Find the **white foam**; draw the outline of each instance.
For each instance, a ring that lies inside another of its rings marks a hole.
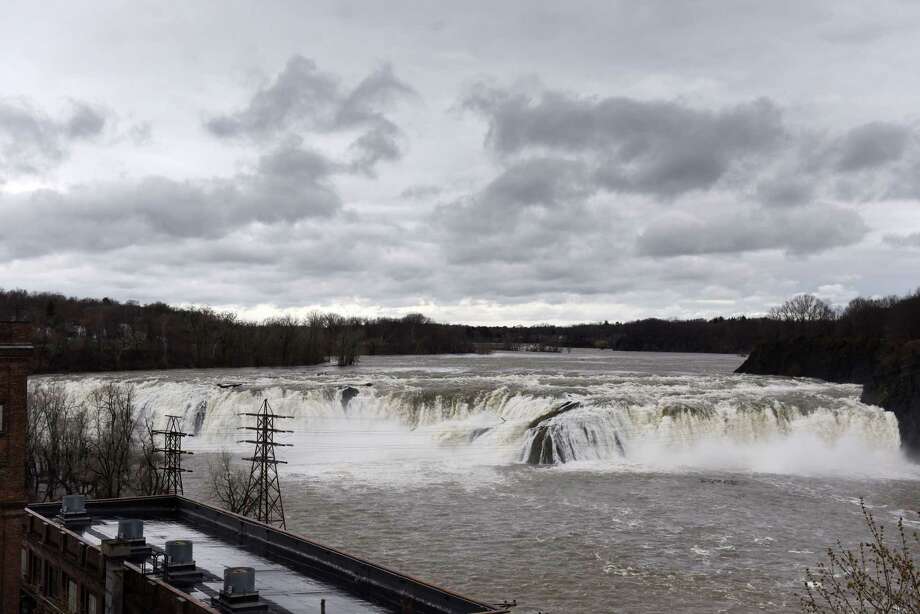
[[[527,426],[565,399],[581,401],[582,406],[548,421],[557,455],[568,461],[561,470],[624,471],[722,471],[853,477],[920,478],[917,466],[906,461],[900,451],[897,424],[894,414],[858,402],[858,387],[795,379],[700,375],[652,375],[620,372],[582,373],[477,373],[441,368],[405,374],[381,369],[363,377],[374,386],[361,386],[345,407],[341,389],[353,380],[314,371],[274,370],[128,374],[34,378],[33,383],[55,378],[77,399],[84,398],[103,381],[125,381],[135,385],[138,405],[163,427],[166,413],[183,415],[186,430],[199,430],[186,444],[194,451],[245,450],[242,413],[256,411],[262,399],[269,399],[276,413],[294,417],[278,424],[296,432],[279,440],[296,446],[279,452],[289,462],[284,471],[319,479],[347,477],[371,480],[418,480],[461,479],[472,472],[497,479],[496,468],[525,460],[534,431]],[[217,383],[228,380],[244,381],[242,387],[220,388]]]

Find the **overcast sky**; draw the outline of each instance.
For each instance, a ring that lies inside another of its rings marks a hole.
[[[0,287],[235,309],[248,318],[321,308],[359,315],[399,315],[418,310],[440,321],[495,323],[561,322],[760,313],[792,294],[808,291],[840,304],[855,296],[902,293],[920,286],[920,4],[911,0],[859,2],[668,1],[616,2],[221,2],[206,3],[4,2],[0,38]]]

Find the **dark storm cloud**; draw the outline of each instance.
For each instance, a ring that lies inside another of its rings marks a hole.
[[[106,113],[83,102],[73,101],[70,113],[61,118],[54,118],[23,99],[0,99],[0,179],[4,174],[21,175],[41,173],[58,165],[65,159],[73,142],[95,137],[102,133],[107,121]]]
[[[645,101],[621,97],[593,98],[549,90],[533,95],[502,89],[478,87],[462,103],[487,119],[486,145],[506,168],[478,192],[438,208],[433,223],[441,232],[448,262],[530,263],[532,279],[551,262],[577,262],[596,271],[631,248],[638,257],[664,258],[691,255],[725,255],[772,250],[799,257],[859,243],[868,233],[867,225],[855,209],[822,204],[833,199],[855,203],[876,199],[895,185],[906,191],[919,182],[897,181],[920,166],[914,129],[902,124],[875,122],[830,134],[804,126],[793,129],[784,123],[782,110],[767,98],[708,110],[670,101]],[[646,218],[659,219],[631,237],[617,232],[610,215],[622,206],[647,208]],[[606,193],[634,197],[623,206]],[[712,195],[722,199],[722,205],[712,207]]]
[[[206,129],[218,138],[244,137],[260,140],[281,136],[314,132],[326,133],[345,131],[361,132],[349,146],[354,158],[350,166],[352,170],[372,176],[377,162],[397,160],[402,156],[400,144],[401,130],[381,111],[400,97],[416,95],[413,90],[395,76],[391,66],[385,65],[365,78],[349,91],[343,89],[337,76],[319,70],[312,60],[296,55],[289,59],[284,69],[271,84],[257,92],[246,106],[234,113],[213,117],[205,122]]]
[[[618,97],[597,98],[547,89],[534,94],[508,89],[478,86],[462,99],[463,106],[483,116],[488,124],[485,141],[489,148],[507,160],[550,152],[575,157],[591,168],[596,189],[622,193],[643,194],[667,203],[690,194],[714,190],[734,191],[745,198],[752,196],[767,207],[804,206],[827,198],[849,201],[867,201],[882,198],[914,198],[920,195],[920,181],[914,179],[920,166],[920,141],[913,126],[894,122],[869,122],[847,130],[827,133],[808,126],[787,127],[782,108],[767,98],[709,109],[694,107],[679,102]]]
[[[902,125],[880,122],[874,122],[852,129],[838,141],[836,155],[836,170],[849,172],[875,168],[889,164],[898,160],[903,156],[913,135],[912,130]]]
[[[24,194],[0,194],[0,212],[8,223],[0,227],[0,243],[7,258],[27,257],[56,252],[112,250],[135,244],[167,243],[176,239],[221,237],[254,224],[289,224],[305,219],[334,216],[341,208],[341,200],[328,181],[332,166],[322,155],[304,149],[297,141],[290,141],[262,156],[254,171],[229,178],[193,181],[178,181],[163,177],[148,177],[135,182],[113,182],[80,186],[67,191],[41,190]]]
[[[767,209],[711,215],[705,218],[674,214],[648,227],[639,237],[638,248],[640,255],[657,257],[744,252],[777,249],[793,254],[803,255],[858,243],[869,231],[861,217],[851,210],[832,206],[809,206],[793,209],[775,210]]]
[[[609,190],[671,196],[712,187],[733,165],[753,156],[771,151],[785,135],[780,109],[766,98],[713,111],[693,108],[679,103],[666,101],[644,101],[621,97],[589,98],[549,90],[536,97],[501,90],[480,88],[464,100],[465,106],[484,115],[490,123],[486,141],[494,151],[507,155],[542,149],[592,155],[597,164],[597,182]]]

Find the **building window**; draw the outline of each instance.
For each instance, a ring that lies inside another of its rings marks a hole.
[[[34,586],[39,586],[41,578],[41,559],[37,557],[30,549],[29,554],[29,569],[30,583]]]
[[[21,549],[21,573],[22,577],[28,579],[29,577],[29,552],[25,549]]]
[[[1,401],[0,403],[0,434],[3,434],[5,431],[5,419],[4,412],[5,406]]]
[[[44,593],[51,598],[57,598],[60,592],[61,577],[60,576],[60,570],[49,561],[45,560],[45,580]]]
[[[83,596],[83,614],[99,614],[97,604],[97,597],[92,593],[88,592],[84,589]]]
[[[78,588],[76,582],[71,579],[67,579],[67,602],[68,612],[72,614],[79,614],[78,605]]]

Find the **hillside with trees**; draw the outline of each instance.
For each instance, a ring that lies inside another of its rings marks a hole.
[[[53,293],[39,293],[0,289],[0,319],[26,320],[33,323],[37,372],[68,372],[184,368],[292,366],[318,364],[330,360],[342,365],[352,364],[361,355],[463,353],[479,351],[536,349],[552,351],[567,347],[641,351],[748,353],[761,342],[785,340],[802,336],[918,338],[914,328],[920,320],[914,306],[920,298],[856,299],[840,311],[810,295],[795,297],[765,317],[747,317],[680,320],[646,319],[629,322],[604,322],[566,326],[475,326],[437,323],[418,313],[399,318],[350,318],[334,314],[314,314],[302,319],[285,316],[255,322],[240,320],[235,314],[203,308],[180,308],[158,303],[144,305],[107,299],[75,298]]]
[[[842,383],[863,384],[862,400],[893,412],[897,416],[902,445],[913,455],[920,458],[920,291],[902,298],[854,299],[839,313],[809,295],[795,297],[770,314],[785,327],[783,335],[758,344],[738,372],[743,373],[811,377]]]

